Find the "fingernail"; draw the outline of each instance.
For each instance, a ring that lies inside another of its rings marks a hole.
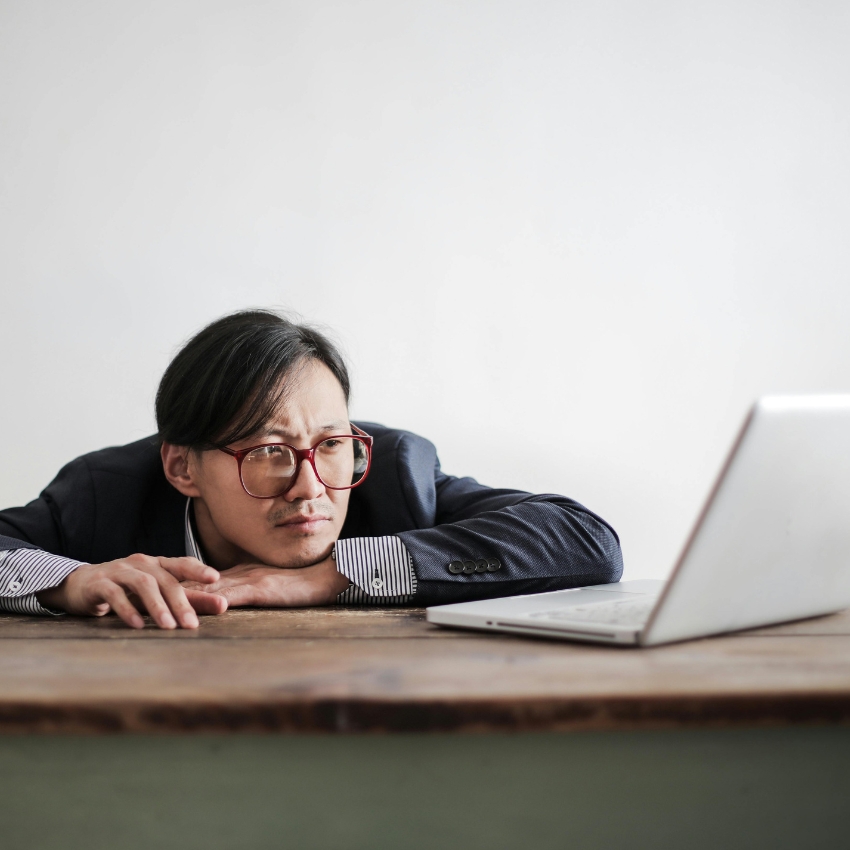
[[[141,629],[144,628],[144,622],[143,618],[137,615],[133,615],[130,619],[131,619],[131,624],[133,628]]]
[[[196,614],[188,612],[183,615],[182,620],[184,627],[195,628],[199,626],[199,620]]]
[[[176,628],[177,622],[171,614],[166,614],[161,617],[161,625],[166,628]]]

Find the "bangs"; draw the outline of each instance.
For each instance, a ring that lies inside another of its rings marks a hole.
[[[284,368],[269,371],[261,376],[249,393],[249,397],[241,410],[236,413],[226,430],[214,438],[207,448],[219,448],[248,439],[264,431],[269,424],[273,422],[285,405],[288,397],[296,385],[307,364],[316,358],[305,355],[297,362]]]
[[[315,361],[323,363],[340,383],[347,404],[351,395],[347,368],[340,352],[325,335],[315,328],[293,322],[271,311],[255,310],[231,314],[204,328],[180,350],[164,373],[156,397],[156,415],[160,441],[202,450],[218,448],[247,439],[265,427],[279,412],[307,363]]]

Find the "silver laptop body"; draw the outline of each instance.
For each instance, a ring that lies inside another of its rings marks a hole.
[[[637,580],[561,591],[432,607],[427,610],[427,620],[437,624],[597,642],[649,646],[831,613],[850,606],[850,395],[770,396],[760,399],[750,411],[668,581]]]

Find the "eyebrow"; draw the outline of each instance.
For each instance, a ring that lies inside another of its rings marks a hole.
[[[317,433],[330,433],[343,431],[345,433],[350,432],[350,423],[347,421],[335,421],[326,424],[317,430]],[[292,435],[284,430],[277,428],[272,428],[261,433],[259,436],[264,438],[275,436],[287,439],[291,439]]]

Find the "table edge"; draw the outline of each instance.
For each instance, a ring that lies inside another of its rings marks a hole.
[[[386,699],[340,698],[305,701],[192,701],[178,702],[148,701],[50,702],[14,700],[0,702],[0,734],[255,733],[370,733],[563,731],[700,727],[829,725],[850,724],[850,691],[810,693],[782,693],[559,698],[394,700]]]

